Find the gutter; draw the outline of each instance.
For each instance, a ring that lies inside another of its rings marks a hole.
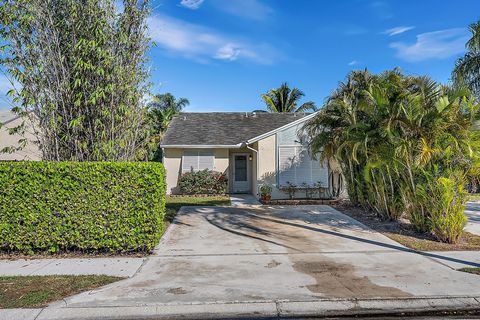
[[[241,142],[240,144],[232,145],[168,145],[160,144],[160,147],[163,148],[182,148],[195,149],[214,148],[241,148],[242,146]]]

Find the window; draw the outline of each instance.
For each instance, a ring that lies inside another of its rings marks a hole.
[[[212,171],[214,167],[214,158],[212,150],[204,150],[198,149],[200,150],[188,150],[184,151],[182,159],[182,172],[195,171],[199,171],[207,169]]]
[[[312,186],[316,183],[321,183],[322,186],[327,187],[328,185],[328,169],[327,165],[323,164],[318,160],[312,159],[306,147],[300,146],[279,146],[278,149],[279,162],[278,181],[280,186],[286,186],[288,181],[289,182],[299,187],[304,183],[308,185]]]

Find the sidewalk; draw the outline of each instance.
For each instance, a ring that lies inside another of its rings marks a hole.
[[[261,204],[257,199],[256,197],[250,194],[231,194],[230,197],[231,202],[231,206],[235,207],[244,206],[252,206],[261,205]]]
[[[69,320],[80,319],[84,320],[105,319],[117,320],[171,319],[270,319],[314,317],[318,318],[331,317],[357,316],[403,316],[410,313],[434,314],[438,312],[469,311],[480,309],[480,297],[424,297],[380,299],[322,299],[307,301],[277,301],[218,303],[188,304],[163,304],[139,306],[109,307],[52,307],[40,309],[9,309],[0,311],[0,320],[20,319],[25,320]]]
[[[474,234],[480,235],[480,201],[470,201],[472,202],[468,202],[465,211],[465,213],[468,218],[468,222],[465,229],[467,231]]]
[[[46,275],[103,275],[125,277],[132,277],[142,265],[147,258],[122,258],[88,258],[84,259],[74,258],[52,259],[37,259],[27,260],[23,259],[15,260],[0,260],[0,276],[23,276]]]
[[[480,267],[480,251],[436,251],[432,252],[419,253],[432,259],[455,270],[462,268],[473,267]],[[480,276],[479,279],[480,282]]]

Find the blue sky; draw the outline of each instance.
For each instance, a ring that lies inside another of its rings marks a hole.
[[[150,51],[152,73],[153,93],[170,92],[177,96],[188,98],[191,104],[186,111],[247,111],[264,108],[260,94],[285,82],[304,91],[308,100],[313,100],[320,106],[325,98],[345,77],[350,70],[367,68],[374,73],[399,66],[405,73],[430,76],[440,82],[448,82],[455,60],[464,53],[464,45],[469,35],[467,26],[480,18],[480,0],[451,1],[443,0],[391,0],[338,0],[334,1],[306,0],[155,0],[153,13],[149,21],[150,35],[157,45]],[[0,81],[0,90],[5,90],[6,85]]]

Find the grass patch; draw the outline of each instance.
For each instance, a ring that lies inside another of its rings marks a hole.
[[[480,275],[480,268],[478,267],[467,267],[463,268],[457,270],[459,271],[475,274]]]
[[[0,277],[0,308],[32,308],[43,307],[54,301],[85,291],[94,289],[101,286],[123,279],[119,277],[91,275],[86,276],[57,275],[53,276],[22,276]]]
[[[227,196],[212,196],[206,197],[184,196],[166,196],[165,215],[165,221],[171,222],[178,211],[182,206],[219,206],[230,205],[230,198]]]
[[[361,222],[374,230],[379,232],[393,240],[409,248],[419,251],[480,251],[480,236],[472,234],[468,232],[464,232],[457,243],[451,244],[438,241],[432,234],[419,232],[406,220],[397,221],[381,220],[375,213],[366,211],[362,208],[353,206],[348,203],[343,203],[331,206],[349,216]]]
[[[477,194],[470,194],[469,197],[469,201],[480,201],[480,193],[475,193]]]

